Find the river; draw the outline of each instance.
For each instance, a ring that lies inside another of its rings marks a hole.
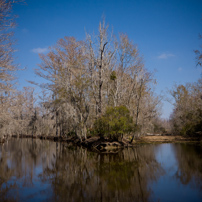
[[[9,202],[16,201],[61,201],[76,202],[85,201],[89,202],[102,201],[118,202],[145,201],[178,201],[195,201],[193,202],[202,201],[202,146],[198,144],[168,144],[146,145],[139,146],[122,150],[115,154],[100,154],[89,151],[80,147],[75,147],[68,145],[45,140],[33,139],[18,139],[12,138],[5,143],[0,145],[0,202],[9,201]]]

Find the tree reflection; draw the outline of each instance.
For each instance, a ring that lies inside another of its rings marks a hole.
[[[202,155],[202,149],[201,145],[190,145],[184,144],[182,145],[174,145],[173,150],[174,148],[176,158],[178,162],[178,169],[175,175],[176,178],[183,184],[190,184],[194,187],[199,188],[201,191],[202,189],[202,158],[201,153]]]
[[[8,143],[0,146],[0,156],[1,160],[0,167],[0,186],[1,190],[0,195],[1,201],[21,201],[44,196],[44,200],[53,201],[142,201],[149,201],[149,198],[152,193],[148,185],[149,182],[157,179],[162,173],[162,169],[155,159],[155,146],[142,146],[138,148],[131,148],[125,149],[116,154],[101,154],[90,152],[80,147],[68,147],[61,143],[31,139],[11,139]],[[25,190],[29,190],[27,194]]]
[[[154,158],[154,147],[150,146],[144,147],[123,150],[117,154],[107,154],[103,155],[89,152],[81,148],[78,148],[64,152],[57,157],[51,167],[46,168],[40,178],[45,181],[50,178],[54,192],[53,201],[64,201],[68,198],[68,201],[148,201],[151,193],[147,186],[149,181],[157,179],[162,172],[161,168]]]
[[[49,146],[50,142],[46,141],[37,140],[29,139],[12,139],[3,145],[0,145],[0,197],[1,201],[20,201],[19,197],[18,199],[20,189],[27,188],[33,189],[34,185],[34,176],[36,179],[37,169],[39,166],[47,167],[48,162],[52,162],[52,158],[50,161],[51,154],[55,152],[55,149]]]
[[[7,179],[10,179],[14,172],[12,168],[11,170],[8,166],[7,161],[7,155],[8,157],[7,153],[3,147],[0,147],[1,148],[0,153],[0,198],[2,201],[6,201],[7,192],[12,188],[15,187],[15,183],[11,184],[5,183],[9,180]],[[12,197],[9,201],[15,201]]]

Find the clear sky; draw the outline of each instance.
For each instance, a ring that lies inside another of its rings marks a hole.
[[[165,96],[175,83],[180,84],[197,81],[201,73],[201,69],[196,67],[195,55],[193,50],[198,49],[202,41],[199,40],[199,33],[202,33],[202,0],[27,0],[25,4],[18,4],[14,6],[14,14],[18,15],[17,22],[18,26],[15,30],[15,37],[17,41],[16,47],[18,50],[15,54],[17,62],[21,68],[26,67],[26,70],[18,73],[19,83],[19,88],[30,85],[26,80],[41,81],[34,74],[34,70],[40,62],[38,53],[47,53],[47,48],[55,44],[57,40],[66,36],[73,36],[80,40],[85,39],[85,30],[90,33],[97,30],[99,22],[105,15],[106,23],[113,27],[114,34],[123,33],[127,33],[129,37],[138,46],[140,53],[144,56],[145,67],[150,71],[156,71],[155,76],[157,81],[156,92],[158,94],[162,92]],[[172,110],[172,106],[168,102],[164,101],[162,116],[164,118],[168,118]]]

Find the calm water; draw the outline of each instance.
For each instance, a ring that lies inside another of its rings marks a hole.
[[[73,201],[77,202],[82,201],[117,201],[121,202],[134,201],[193,201],[202,201],[202,147],[197,145],[173,144],[147,145],[135,148],[125,149],[116,154],[101,155],[93,153],[81,148],[68,147],[63,144],[47,141],[27,139],[12,139],[3,145],[0,145],[0,201]]]

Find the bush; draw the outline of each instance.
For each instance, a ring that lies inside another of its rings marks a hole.
[[[101,137],[108,137],[112,139],[116,139],[116,141],[119,137],[123,137],[123,134],[128,133],[134,131],[135,127],[133,120],[127,107],[123,106],[118,106],[120,107],[108,107],[106,110],[105,114],[97,119],[94,124],[94,129],[95,133],[99,135]]]

